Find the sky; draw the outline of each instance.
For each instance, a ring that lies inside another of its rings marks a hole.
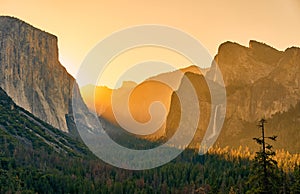
[[[58,37],[59,54],[60,61],[66,68],[69,73],[76,77],[77,72],[82,62],[91,49],[106,37],[117,31],[136,25],[153,24],[165,25],[179,29],[189,34],[198,40],[207,49],[211,56],[215,55],[220,44],[226,41],[231,41],[236,42],[242,45],[248,46],[249,40],[253,39],[270,45],[280,50],[284,50],[289,47],[294,46],[300,47],[300,0],[224,0],[220,1],[216,0],[205,1],[201,0],[189,0],[185,1],[173,0],[154,0],[148,1],[132,0],[107,1],[99,0],[87,0],[83,1],[75,0],[71,1],[51,0],[0,0],[0,15],[7,15],[14,16],[27,22],[36,27],[51,33]],[[154,48],[144,48],[151,55],[136,58],[142,61],[146,61],[160,56],[161,49]],[[103,78],[103,85],[112,85],[112,74],[107,73],[109,76]],[[126,63],[136,63],[137,61],[128,58],[138,56],[129,52],[127,58],[125,52]],[[182,58],[178,57],[177,65],[186,66],[189,62]],[[166,54],[169,58],[165,57],[163,60],[169,62],[174,62],[174,56]],[[119,77],[123,70],[117,71],[115,66],[110,72],[115,72],[115,77]],[[164,53],[170,52],[168,51],[161,51]]]

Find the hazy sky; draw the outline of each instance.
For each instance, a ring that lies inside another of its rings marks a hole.
[[[39,28],[54,34],[58,37],[60,60],[62,63],[72,75],[76,75],[77,70],[87,53],[101,40],[113,32],[135,25],[150,24],[160,24],[175,27],[190,34],[199,40],[208,50],[212,56],[216,55],[218,46],[223,42],[228,40],[237,42],[243,45],[248,45],[249,40],[254,39],[268,44],[280,50],[284,49],[291,46],[300,46],[300,0],[220,0],[212,0],[208,1],[194,0],[181,1],[173,0],[159,0],[143,1],[139,0],[131,1],[111,1],[87,0],[83,1],[41,0],[0,0],[0,14],[15,16]]]

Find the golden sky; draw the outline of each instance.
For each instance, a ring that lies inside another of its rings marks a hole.
[[[60,60],[70,73],[75,76],[80,65],[86,55],[99,41],[108,36],[113,32],[135,25],[150,24],[159,24],[174,27],[182,30],[196,38],[208,49],[209,53],[213,56],[217,53],[217,49],[220,44],[228,40],[237,42],[243,45],[248,45],[249,40],[254,39],[268,44],[280,50],[284,49],[291,46],[300,46],[300,0],[229,0],[212,0],[208,1],[196,0],[178,1],[180,0],[153,0],[149,1],[137,0],[132,1],[128,0],[113,1],[93,0],[80,1],[76,0],[71,1],[53,0],[0,0],[0,14],[14,16],[19,18],[39,28],[54,34],[58,37]]]

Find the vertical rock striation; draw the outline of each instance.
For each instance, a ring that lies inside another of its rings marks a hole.
[[[251,40],[247,48],[236,43],[228,42],[222,44],[219,49],[215,59],[223,75],[226,88],[227,98],[226,117],[222,132],[219,139],[220,146],[233,145],[237,147],[241,145],[255,148],[255,144],[250,137],[255,137],[260,134],[254,127],[257,121],[263,117],[268,120],[268,132],[279,136],[275,149],[286,149],[293,152],[298,152],[300,147],[300,143],[294,139],[299,139],[300,111],[300,48],[293,47],[289,48],[284,51],[279,51],[263,43]],[[215,64],[213,64],[210,70],[207,74],[208,78],[213,79],[215,77]]]
[[[299,81],[299,77],[300,65],[299,67],[300,52],[300,48],[290,48],[285,51],[279,51],[265,44],[251,40],[248,47],[246,47],[230,42],[223,43],[220,47],[215,59],[221,69],[226,87],[228,104],[227,109],[227,117],[238,117],[243,120],[252,122],[257,120],[262,117],[271,118],[274,114],[287,111],[290,107],[294,107],[300,98]],[[213,73],[214,65],[208,73],[208,77],[213,77]]]
[[[59,62],[58,57],[57,37],[46,32],[40,30],[26,23],[15,18],[4,16],[0,16],[0,85],[14,101],[18,105],[22,107],[49,124],[64,131],[68,131],[66,120],[66,116],[70,111],[70,106],[74,79]]]

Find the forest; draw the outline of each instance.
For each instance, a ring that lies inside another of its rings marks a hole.
[[[261,176],[259,160],[260,144],[257,145],[258,153],[251,153],[248,148],[231,149],[227,147],[223,148],[215,146],[205,155],[200,155],[194,150],[186,150],[174,160],[163,166],[151,170],[133,171],[121,169],[106,164],[94,156],[83,143],[50,126],[14,104],[11,99],[0,91],[0,189],[0,193],[109,193],[119,194],[126,193],[229,193],[267,193],[260,190],[262,184],[256,176]],[[277,162],[270,166],[268,177],[268,183],[272,189],[272,193],[300,193],[300,155],[282,151],[271,151],[270,158]]]

